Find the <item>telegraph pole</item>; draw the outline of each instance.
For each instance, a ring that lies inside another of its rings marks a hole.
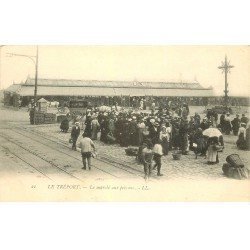
[[[34,64],[35,66],[35,81],[34,98],[34,118],[35,116],[37,105],[37,94],[38,78],[38,44],[36,47],[36,56],[32,56],[20,54],[8,53],[8,55],[12,57],[13,56],[25,57],[30,59]],[[35,125],[35,120],[34,123]]]
[[[34,99],[35,109],[37,105],[37,93],[38,77],[38,47],[37,45],[36,56],[35,71],[35,84],[34,95]]]
[[[222,62],[222,65],[218,67],[218,68],[222,70],[222,73],[226,74],[225,75],[225,91],[224,89],[225,95],[225,106],[228,107],[228,86],[227,77],[229,72],[230,74],[230,69],[234,67],[233,65],[230,65],[230,61],[227,60],[227,56],[225,56],[225,60],[226,61]]]

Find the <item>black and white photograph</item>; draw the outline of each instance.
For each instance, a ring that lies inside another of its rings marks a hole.
[[[71,45],[1,45],[1,63],[0,76],[1,88],[0,121],[1,158],[0,165],[0,200],[5,201],[249,201],[249,163],[250,159],[249,96],[250,47],[246,45],[231,46],[227,45],[173,46],[126,45],[121,46],[95,45],[89,46]]]

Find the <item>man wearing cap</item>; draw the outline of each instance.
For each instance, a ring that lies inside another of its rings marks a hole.
[[[82,169],[86,170],[87,164],[88,162],[88,167],[90,171],[91,168],[91,158],[92,154],[91,152],[92,148],[94,149],[94,153],[96,153],[96,151],[95,146],[93,142],[88,136],[85,132],[82,136],[84,137],[80,140],[80,141],[79,145],[81,149],[82,160],[83,162],[83,167]]]
[[[75,150],[76,152],[76,142],[79,136],[80,132],[80,124],[79,122],[75,122],[75,124],[72,128],[71,133],[72,144],[73,142],[72,146],[72,150]]]

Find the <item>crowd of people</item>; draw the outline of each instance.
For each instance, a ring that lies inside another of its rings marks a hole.
[[[244,113],[241,117],[238,113],[232,120],[230,114],[224,112],[220,117],[220,121],[219,128],[220,126],[222,132],[228,135],[232,133],[233,135],[238,136],[238,140],[236,142],[238,148],[242,150],[249,150],[250,148],[250,127],[248,126],[249,120]]]
[[[230,114],[225,112],[220,116],[214,111],[209,110],[202,119],[198,112],[191,116],[189,114],[189,106],[185,103],[176,102],[158,110],[152,106],[151,111],[145,111],[142,107],[125,110],[123,109],[118,111],[116,106],[112,109],[107,111],[95,108],[87,110],[86,115],[80,118],[76,118],[76,122],[71,131],[72,148],[76,150],[76,143],[80,134],[80,130],[84,130],[84,136],[94,141],[99,140],[107,144],[111,144],[116,143],[123,147],[138,147],[138,160],[144,164],[144,169],[146,178],[150,175],[153,161],[155,164],[153,168],[157,168],[157,175],[161,177],[161,156],[168,155],[170,150],[174,152],[178,151],[181,154],[188,154],[189,150],[194,151],[196,158],[200,155],[206,157],[209,164],[215,164],[219,162],[218,151],[223,150],[224,146],[223,136],[216,136],[211,138],[204,136],[203,132],[209,128],[218,128],[222,133],[227,135],[231,133],[236,136],[238,136],[237,145],[239,149],[249,149],[249,134],[248,119],[243,113],[241,117],[237,114],[233,120]],[[69,125],[67,121],[63,120],[61,126],[62,131],[65,123],[68,130]]]

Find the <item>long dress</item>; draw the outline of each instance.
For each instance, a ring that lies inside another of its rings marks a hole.
[[[238,134],[238,139],[236,143],[238,148],[243,150],[247,148],[246,135],[246,129],[244,127],[240,127]]]
[[[215,163],[217,162],[218,154],[217,149],[216,151],[215,146],[214,144],[210,144],[208,147],[207,152],[208,153],[207,156],[208,163]]]
[[[91,126],[91,118],[89,117],[88,116],[85,122],[85,128],[84,132],[87,136],[88,137],[92,138],[91,137],[91,129],[92,131]]]
[[[168,127],[166,128],[166,132],[162,132],[161,130],[160,134],[159,138],[160,136],[160,138],[163,151],[164,156],[165,155],[168,155],[169,149],[169,144],[171,129],[172,128]]]

